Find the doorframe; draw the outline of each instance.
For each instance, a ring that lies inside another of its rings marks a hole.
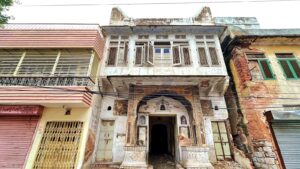
[[[149,162],[150,152],[150,133],[151,135],[150,130],[150,118],[153,117],[167,117],[171,118],[170,117],[174,119],[174,130],[173,128],[174,136],[174,143],[175,153],[174,160],[176,161],[177,158],[180,159],[180,153],[181,151],[178,140],[177,140],[179,129],[178,130],[178,125],[177,114],[167,114],[169,115],[161,114],[149,114],[148,117],[149,121],[148,119],[148,128],[147,135],[148,139],[147,146],[147,162]],[[178,147],[179,155],[177,152],[177,146]],[[152,128],[151,131],[152,133]]]

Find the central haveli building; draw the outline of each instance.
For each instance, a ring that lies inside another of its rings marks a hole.
[[[101,91],[104,95],[100,115],[100,133],[96,142],[95,165],[103,163],[119,163],[121,168],[148,168],[158,155],[167,155],[175,160],[177,164],[185,168],[212,168],[212,163],[220,159],[231,159],[231,155],[226,124],[228,115],[224,98],[224,94],[228,86],[229,79],[221,49],[219,39],[226,27],[215,25],[209,8],[205,8],[193,18],[151,19],[135,19],[127,17],[119,8],[113,8],[111,15],[110,25],[102,27],[106,40],[100,74],[101,78]]]

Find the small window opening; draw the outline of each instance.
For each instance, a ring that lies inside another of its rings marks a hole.
[[[108,106],[107,110],[110,111],[112,109],[111,106]]]

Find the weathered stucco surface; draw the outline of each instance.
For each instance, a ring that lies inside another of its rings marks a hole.
[[[269,124],[266,119],[264,112],[271,110],[284,110],[284,105],[299,105],[298,97],[300,96],[294,93],[300,93],[299,82],[298,80],[287,80],[279,63],[274,53],[293,53],[296,58],[300,59],[300,52],[298,42],[299,39],[293,39],[293,40],[285,38],[267,38],[259,39],[251,42],[244,40],[243,44],[248,44],[245,46],[237,46],[231,51],[230,69],[235,87],[235,91],[228,94],[228,98],[237,96],[239,109],[234,109],[229,112],[236,114],[231,117],[236,119],[239,121],[231,120],[233,127],[232,131],[238,140],[235,145],[241,144],[245,146],[241,148],[247,156],[252,158],[252,161],[255,167],[260,168],[281,168],[280,160],[272,135]],[[246,55],[246,53],[256,53],[264,53],[266,57],[270,60],[270,65],[275,76],[275,79],[267,80],[254,80],[251,76]],[[230,106],[234,106],[234,104],[229,104]],[[239,130],[240,127],[243,130]]]

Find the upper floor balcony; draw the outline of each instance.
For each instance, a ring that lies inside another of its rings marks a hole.
[[[3,104],[37,104],[47,106],[59,106],[63,105],[82,106],[90,106],[92,94],[88,92],[95,86],[95,82],[97,78],[97,73],[99,62],[99,58],[92,49],[10,49],[0,49],[0,102]]]
[[[225,65],[219,40],[219,35],[224,31],[224,27],[208,26],[192,26],[186,25],[184,26],[138,26],[134,27],[120,26],[115,27],[113,26],[104,27],[104,31],[109,35],[106,42],[104,53],[104,59],[102,63],[102,76],[227,76],[226,66]]]

